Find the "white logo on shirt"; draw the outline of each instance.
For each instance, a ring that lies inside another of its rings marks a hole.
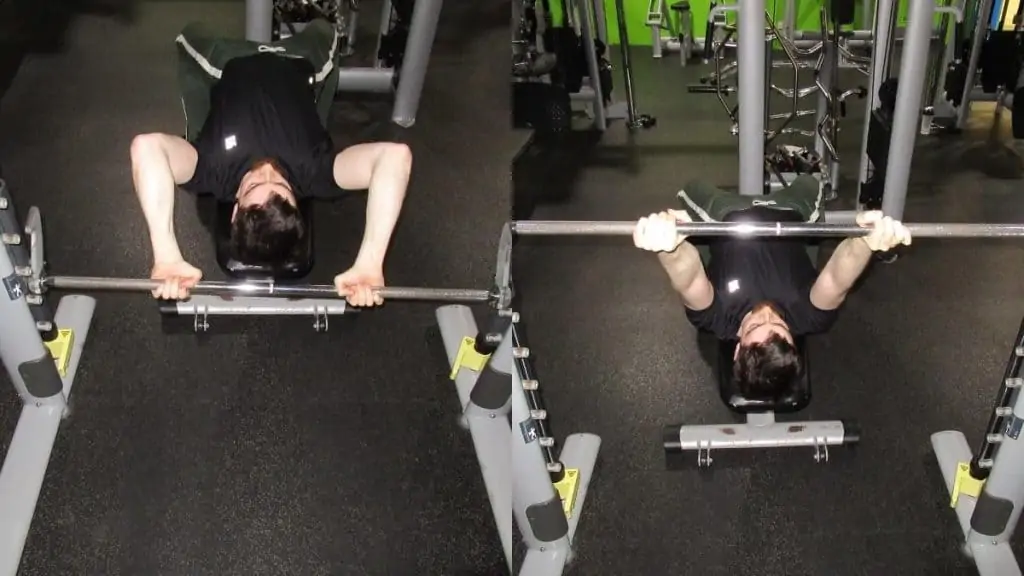
[[[740,285],[739,280],[735,279],[731,279],[727,284],[727,290],[730,294],[736,292],[740,289]]]
[[[235,135],[231,135],[226,138],[224,143],[225,147],[225,150],[231,150],[237,146],[237,139]]]
[[[271,52],[286,52],[286,48],[277,46],[260,45],[258,48],[258,52],[262,53]]]

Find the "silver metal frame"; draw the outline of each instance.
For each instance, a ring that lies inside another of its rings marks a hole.
[[[927,76],[936,0],[910,0],[905,36],[900,61],[899,81],[893,118],[888,159],[885,177],[882,210],[886,215],[898,220],[903,218],[912,160],[912,156],[920,126],[926,76]]]
[[[765,137],[767,104],[765,96],[766,75],[765,0],[745,0],[737,11],[738,29],[737,62],[739,146],[739,194],[746,196],[762,196],[765,189]]]
[[[39,306],[31,304],[28,282],[33,272],[22,243],[31,237],[18,228],[11,229],[12,218],[0,218],[0,232],[5,237],[0,249],[0,359],[22,403],[21,413],[0,472],[0,576],[16,576],[60,423],[68,410],[68,403],[95,310],[95,300],[85,296],[65,296],[60,302],[51,322],[57,330],[70,330],[72,337],[66,371],[61,375],[49,350],[44,343],[40,331],[46,329],[34,317]],[[10,217],[13,205],[5,186],[0,180],[0,210]],[[10,242],[17,242],[21,248],[6,245]]]
[[[378,65],[374,67],[343,67],[339,68],[338,92],[394,93],[395,97],[392,111],[392,121],[405,129],[414,125],[431,53],[443,0],[417,0],[414,6],[405,53],[400,71]],[[247,40],[268,44],[272,39],[273,0],[246,0],[245,13],[246,29],[245,36]],[[387,33],[392,10],[391,1],[385,1],[377,47],[379,52],[380,38]]]
[[[1024,441],[1017,437],[1005,436],[997,454],[996,463],[992,468],[992,474],[986,482],[981,498],[1010,504],[1010,516],[1003,522],[1003,529],[994,534],[982,534],[972,527],[979,500],[970,496],[961,494],[954,509],[965,539],[964,551],[973,559],[981,576],[1020,576],[1022,572],[1010,547],[1009,538],[1015,529],[1024,501]],[[932,434],[931,441],[948,493],[952,493],[957,468],[962,463],[971,461],[972,453],[964,435],[957,431],[945,431]],[[1024,399],[1020,395],[1013,409],[1015,418],[1024,415]]]
[[[714,425],[679,425],[666,428],[664,448],[668,453],[695,451],[697,467],[710,467],[713,463],[712,452],[722,450],[811,447],[814,463],[827,463],[829,459],[829,447],[851,444],[859,441],[859,436],[848,434],[843,421],[813,421],[777,422],[773,411],[746,414],[746,423]]]
[[[511,382],[513,369],[511,326],[484,368],[479,371],[460,366],[454,380],[462,411],[462,424],[470,431],[508,566],[512,570],[513,540],[513,472],[518,470],[513,464],[511,450],[510,397],[505,395],[504,402],[485,407],[477,403],[474,392],[485,370],[493,371],[490,382]],[[437,308],[436,317],[450,366],[455,368],[464,340],[478,338],[479,332],[472,310],[462,304]]]
[[[511,402],[512,430],[512,467],[514,472],[512,504],[515,519],[528,551],[518,572],[519,576],[560,576],[573,559],[573,546],[602,440],[594,434],[577,433],[568,436],[558,457],[561,467],[579,473],[574,507],[567,516],[563,510],[563,503],[553,485],[545,457],[545,450],[553,446],[553,439],[541,436],[538,421],[548,417],[543,410],[532,410],[525,391],[538,389],[538,381],[525,379],[518,364],[512,372],[512,398]],[[529,357],[529,349],[520,345],[512,349],[513,358],[525,360]]]
[[[184,301],[170,301],[160,303],[160,313],[170,316],[193,316],[192,326],[195,332],[205,332],[212,328],[208,316],[306,316],[312,319],[312,328],[318,332],[326,332],[330,329],[329,317],[355,313],[357,309],[349,308],[344,300],[332,299],[298,299],[294,300],[264,297],[229,297],[197,294]]]
[[[977,453],[972,453],[964,435],[957,431],[945,431],[932,434],[931,441],[943,478],[965,540],[964,551],[973,559],[980,576],[1020,576],[1022,571],[1010,547],[1010,542],[1024,506],[1024,439],[1020,436],[1024,427],[1024,396],[1020,392],[1022,384],[1021,370],[1024,365],[1024,321],[1022,321],[983,438],[983,442]]]

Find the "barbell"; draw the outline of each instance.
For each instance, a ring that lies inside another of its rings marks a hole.
[[[872,230],[852,224],[808,223],[798,222],[679,222],[676,227],[679,233],[688,236],[786,237],[855,237],[868,235]],[[516,221],[511,223],[513,234],[523,236],[557,236],[568,235],[591,236],[624,236],[633,235],[637,221]],[[903,223],[914,238],[1001,238],[1024,237],[1024,224],[950,223]]]
[[[255,296],[289,298],[339,297],[336,287],[332,285],[295,285],[256,280],[239,282],[201,281],[189,289],[191,293],[224,296]],[[470,289],[404,287],[379,287],[372,290],[387,300],[463,303],[482,303],[495,301],[499,296],[487,290]],[[130,292],[149,292],[163,285],[162,281],[149,279],[72,276],[48,276],[41,279],[41,287],[65,290]]]

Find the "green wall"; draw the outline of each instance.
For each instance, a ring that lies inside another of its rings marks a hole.
[[[630,44],[634,46],[650,46],[652,42],[650,28],[645,25],[648,5],[647,0],[623,0],[625,6]],[[819,10],[821,5],[821,0],[797,0],[798,12],[796,20],[797,29],[811,31],[820,30]],[[693,15],[694,37],[703,37],[705,24],[710,8],[710,0],[690,0]],[[619,44],[618,30],[615,24],[615,0],[604,0],[606,17],[608,25],[608,36],[610,44]],[[862,13],[862,0],[856,0],[856,29],[866,29],[870,27],[870,13],[866,19]],[[767,7],[774,14],[782,15],[784,11],[784,2],[780,0],[767,0]],[[900,0],[900,8],[898,16],[898,26],[905,26],[908,1]],[[555,18],[556,23],[560,21],[560,17],[556,13]],[[735,14],[731,14],[730,19],[735,20]],[[664,0],[669,4],[675,0]],[[736,0],[729,0],[732,5]]]

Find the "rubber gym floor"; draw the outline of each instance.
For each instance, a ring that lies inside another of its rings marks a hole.
[[[513,263],[524,328],[555,437],[586,431],[603,437],[603,449],[577,534],[577,574],[609,576],[671,574],[793,576],[963,575],[976,573],[959,552],[961,536],[930,447],[929,434],[944,429],[963,429],[972,445],[980,440],[1024,307],[1019,288],[1024,253],[1016,241],[918,241],[893,264],[875,264],[847,302],[835,328],[810,342],[813,403],[793,419],[856,419],[862,427],[862,442],[856,449],[834,448],[828,465],[815,465],[808,450],[720,453],[708,474],[696,470],[694,454],[682,471],[667,471],[661,443],[662,426],[675,423],[722,423],[734,420],[719,398],[711,369],[695,347],[695,334],[654,256],[637,251],[628,239],[562,238],[519,238]],[[648,49],[633,50],[639,111],[658,117],[657,128],[630,136],[621,124],[614,125],[598,142],[584,134],[522,151],[513,170],[516,210],[523,216],[535,202],[534,219],[629,220],[676,205],[675,193],[693,178],[731,187],[738,184],[737,148],[725,113],[713,95],[690,95],[685,88],[705,72],[700,66],[681,69],[675,56],[654,62]],[[983,156],[993,119],[992,106],[978,105],[965,136],[945,139],[919,137],[906,209],[906,221],[1019,222],[1023,215],[1020,180],[996,180],[970,168]],[[848,208],[853,202],[864,103],[854,100],[839,140],[847,181],[834,208]],[[1009,141],[1007,116],[995,135]]]
[[[165,334],[153,301],[146,295],[102,294],[73,395],[73,415],[62,425],[21,566],[22,575],[493,574],[504,562],[469,435],[457,425],[458,401],[450,382],[432,305],[396,303],[353,317],[333,317],[328,334],[314,333],[311,318],[213,319],[211,335],[197,339],[189,329]],[[69,274],[141,277],[148,273],[150,253],[144,222],[132,189],[127,148],[134,134],[147,131],[180,132],[184,126],[176,86],[175,34],[190,20],[204,20],[226,34],[242,35],[242,2],[24,2],[0,4],[0,78],[7,89],[2,101],[0,159],[22,213],[37,204],[45,217],[50,270]],[[508,127],[506,70],[493,64],[507,57],[509,3],[500,1],[448,4],[444,8],[416,126],[406,131],[389,125],[390,102],[347,96],[338,101],[331,128],[339,146],[384,138],[407,142],[414,151],[415,166],[404,214],[387,261],[386,277],[393,286],[491,287],[499,230],[509,211],[509,162],[525,138]],[[309,281],[324,284],[352,262],[363,229],[364,199],[317,205],[317,265]],[[212,242],[191,201],[178,201],[177,221],[181,246],[211,278],[223,278],[215,263]],[[16,422],[18,403],[3,375],[0,432],[4,449]],[[374,30],[380,4],[364,2],[363,31]],[[367,35],[360,47],[373,52],[374,39]]]

